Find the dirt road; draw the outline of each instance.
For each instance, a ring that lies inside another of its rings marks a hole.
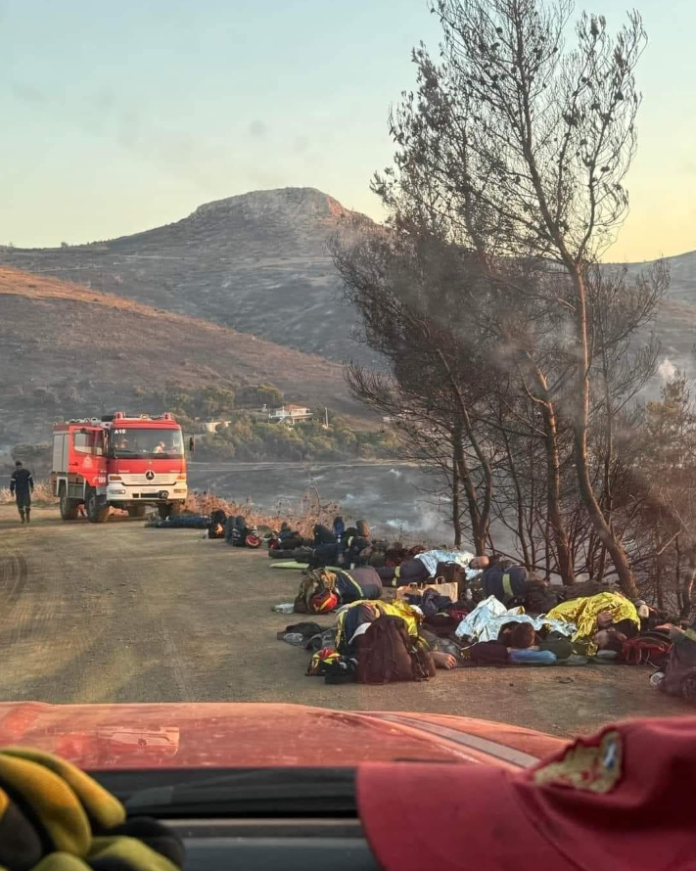
[[[679,702],[665,698],[648,686],[649,670],[606,666],[517,670],[479,669],[442,673],[428,683],[376,687],[324,685],[323,680],[303,676],[309,655],[276,639],[276,633],[294,618],[272,613],[272,604],[293,599],[298,581],[297,572],[272,570],[265,553],[234,551],[222,542],[204,540],[198,531],[146,529],[140,521],[111,519],[106,525],[61,522],[55,509],[35,509],[31,527],[20,527],[14,508],[0,505],[0,699],[58,702],[271,701],[297,702],[344,709],[413,710],[474,716],[515,723],[562,735],[588,730],[615,717],[694,713]]]

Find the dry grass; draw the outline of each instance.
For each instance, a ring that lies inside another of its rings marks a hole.
[[[185,508],[193,512],[207,515],[217,508],[224,510],[229,515],[243,515],[248,523],[255,526],[262,532],[266,528],[277,531],[284,520],[293,528],[297,530],[304,536],[311,537],[314,524],[322,524],[331,528],[335,516],[341,512],[337,503],[323,503],[308,491],[297,504],[279,502],[271,513],[260,511],[250,502],[239,503],[226,500],[211,493],[190,495]]]
[[[195,323],[194,319],[183,315],[161,311],[127,298],[89,289],[82,285],[42,275],[36,275],[12,268],[0,266],[0,294],[20,295],[30,299],[56,299],[87,302],[108,308],[120,309],[149,316],[156,315],[164,320],[169,319],[176,322]]]
[[[34,490],[32,496],[32,503],[47,503],[52,504],[57,503],[57,499],[52,493],[49,480],[40,480],[35,483]],[[15,499],[14,495],[10,493],[9,488],[2,487],[0,490],[0,504],[9,504],[14,503]]]
[[[286,521],[304,536],[311,536],[314,524],[320,523],[331,527],[334,517],[340,513],[338,504],[332,503],[324,503],[308,492],[297,504],[278,503],[270,513],[259,510],[249,502],[240,503],[229,501],[210,493],[190,495],[185,508],[193,513],[208,514],[219,507],[229,515],[243,515],[249,523],[261,529],[265,527],[278,530],[282,522]],[[53,496],[49,480],[36,481],[32,499],[33,504],[57,504],[57,498]],[[0,505],[13,504],[16,498],[10,492],[9,488],[3,487],[0,491]]]
[[[230,515],[242,515],[252,525],[262,532],[267,528],[278,531],[283,520],[306,537],[312,537],[314,524],[322,524],[331,529],[334,518],[338,515],[345,516],[339,503],[322,501],[319,494],[307,490],[298,503],[278,503],[271,512],[258,510],[250,501],[240,503],[229,501],[212,493],[190,495],[185,508],[192,512],[208,515],[214,510],[220,508]],[[383,538],[389,541],[399,541],[406,547],[420,545],[447,549],[454,546],[433,541],[428,534],[384,527],[377,523],[371,525],[374,538]]]
[[[321,524],[331,528],[335,517],[343,513],[338,503],[322,501],[320,495],[308,490],[297,503],[278,502],[270,512],[260,510],[249,501],[237,502],[227,500],[213,493],[191,494],[186,504],[186,510],[199,514],[209,515],[213,510],[220,508],[228,515],[242,515],[252,525],[263,532],[268,529],[278,531],[283,520],[305,537],[312,537],[314,524]],[[397,539],[407,546],[424,543],[428,537],[411,532],[407,533],[402,530],[391,530],[381,529],[377,523],[372,531],[391,539]],[[52,494],[49,480],[40,480],[36,482],[32,500],[34,504],[57,505],[57,498]],[[0,505],[13,504],[15,500],[8,488],[2,487],[0,491]]]

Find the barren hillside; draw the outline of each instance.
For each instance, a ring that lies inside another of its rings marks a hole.
[[[157,310],[148,306],[53,279],[0,267],[0,371],[3,375],[0,402],[0,442],[36,440],[47,434],[46,424],[59,413],[97,414],[120,405],[136,411],[133,387],[149,392],[170,382],[192,387],[213,383],[236,386],[270,381],[285,391],[287,398],[329,405],[346,413],[361,412],[347,394],[341,365],[186,316]]]
[[[660,341],[660,368],[644,392],[645,398],[656,398],[665,379],[671,376],[677,368],[684,371],[691,378],[696,377],[696,359],[693,354],[696,343],[696,251],[666,259],[670,274],[670,286],[666,296],[658,308],[654,321],[644,330],[642,336],[636,338],[635,344],[642,340],[646,341],[651,331]],[[628,265],[629,275],[635,275],[649,263],[633,263]]]
[[[354,341],[355,312],[342,301],[341,285],[325,246],[331,235],[353,232],[357,223],[370,220],[347,210],[329,196],[310,187],[251,192],[200,206],[191,216],[169,225],[109,241],[55,249],[24,249],[0,248],[0,262],[32,272],[78,282],[99,296],[104,292],[225,326],[286,346],[337,361],[377,362],[372,352]],[[668,259],[673,283],[654,326],[663,346],[662,358],[693,373],[694,315],[696,308],[696,251]],[[636,272],[643,264],[629,264],[629,271]]]
[[[369,220],[344,209],[337,201],[313,188],[291,188],[249,193],[200,206],[192,215],[173,224],[109,241],[55,249],[1,249],[0,262],[35,273],[45,273],[172,311],[202,318],[334,360],[344,361],[357,356],[369,360],[369,352],[352,342],[353,312],[342,302],[339,281],[326,248],[327,239],[338,232],[346,232],[354,220]]]
[[[670,268],[671,282],[669,291],[659,310],[655,324],[655,331],[660,340],[662,348],[662,359],[667,359],[674,365],[686,371],[693,377],[696,373],[696,367],[693,353],[696,342],[696,250],[685,254],[667,259]],[[640,265],[634,264],[632,269],[638,269]]]

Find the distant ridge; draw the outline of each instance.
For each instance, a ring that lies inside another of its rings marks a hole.
[[[375,354],[354,340],[355,312],[343,301],[341,284],[325,246],[331,235],[353,232],[356,225],[375,226],[369,218],[347,209],[336,200],[315,188],[289,188],[248,193],[203,204],[181,221],[108,241],[56,249],[0,249],[0,263],[82,284],[162,309],[219,324],[335,361],[375,362]],[[695,342],[696,282],[696,251],[668,258],[672,279],[669,294],[653,326],[663,345],[663,356],[690,372],[696,370],[691,350]],[[633,273],[647,263],[631,263],[628,268]]]
[[[371,354],[353,340],[354,313],[342,300],[340,282],[327,251],[327,240],[336,233],[348,232],[354,221],[371,224],[369,218],[344,208],[337,200],[313,188],[288,188],[243,194],[201,205],[189,216],[177,222],[113,240],[55,249],[2,249],[0,262],[31,272],[47,274],[127,297],[156,307],[201,318],[336,360],[371,359]]]
[[[319,406],[327,405],[349,415],[360,415],[363,409],[349,397],[341,365],[185,315],[158,310],[144,304],[47,277],[0,267],[0,370],[3,379],[0,394],[0,444],[45,440],[49,425],[57,414],[89,414],[120,405],[132,408],[138,394],[150,395],[169,382],[192,388],[213,384],[238,388],[245,384],[273,383],[285,391],[288,399]]]

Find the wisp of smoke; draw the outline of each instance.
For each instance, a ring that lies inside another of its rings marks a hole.
[[[674,379],[677,372],[677,367],[670,361],[668,357],[666,357],[658,367],[657,372],[663,383],[667,383]]]
[[[447,522],[440,512],[432,506],[425,503],[416,503],[416,507],[418,511],[417,518],[413,521],[393,519],[386,522],[386,526],[392,529],[402,529],[406,532],[421,533],[432,533],[445,534],[447,527]]]

